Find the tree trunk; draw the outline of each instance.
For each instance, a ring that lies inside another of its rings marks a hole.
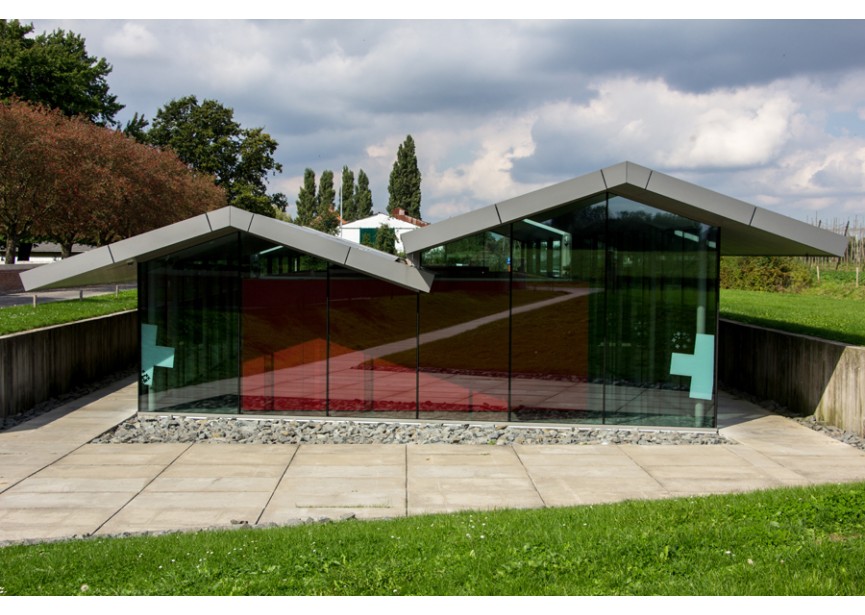
[[[60,244],[61,258],[64,259],[68,258],[72,255],[73,241],[67,242],[61,242]]]
[[[14,264],[16,259],[16,252],[17,242],[15,236],[7,236],[6,240],[5,265]]]

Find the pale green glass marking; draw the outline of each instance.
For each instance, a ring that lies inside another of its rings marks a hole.
[[[173,368],[174,360],[174,348],[161,346],[156,346],[157,329],[157,325],[147,324],[142,324],[141,341],[141,356],[142,372],[144,376],[144,383],[148,385],[152,384],[154,368],[158,367]]]
[[[691,376],[690,398],[698,399],[711,400],[712,396],[714,376],[714,336],[707,334],[696,334],[694,354],[672,353],[670,375]]]

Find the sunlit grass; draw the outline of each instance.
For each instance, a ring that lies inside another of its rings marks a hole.
[[[82,300],[74,300],[39,303],[35,308],[31,305],[0,308],[0,335],[12,333],[61,324],[128,310],[137,309],[137,290],[120,291],[118,296],[110,294],[86,297]]]
[[[356,521],[267,529],[250,529],[90,540],[0,548],[0,592],[9,595],[225,595],[323,594],[328,595],[566,595],[859,595],[865,583],[865,484],[850,484],[807,488],[791,488],[744,494],[539,510],[512,510],[412,517],[381,521]]]
[[[722,318],[824,338],[859,345],[865,344],[865,303],[860,299],[813,294],[774,293],[752,291],[722,290],[720,298],[720,314]]]

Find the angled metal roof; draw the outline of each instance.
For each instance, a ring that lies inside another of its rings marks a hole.
[[[136,262],[149,260],[238,231],[244,232],[326,260],[409,289],[429,292],[434,275],[418,269],[394,256],[313,230],[229,206],[95,249],[77,256],[22,272],[21,279],[26,291],[93,284],[135,281],[137,273]]]
[[[402,239],[407,252],[411,254],[531,216],[580,200],[607,192],[703,223],[721,228],[721,255],[842,256],[848,246],[848,238],[839,235],[629,162],[624,162],[607,168],[458,216],[403,234]]]

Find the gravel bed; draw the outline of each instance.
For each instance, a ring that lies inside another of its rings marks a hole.
[[[808,417],[791,417],[797,422],[825,435],[859,449],[865,451],[865,439],[853,433],[845,431],[837,427],[818,422],[813,415]]]
[[[92,443],[119,443],[214,442],[260,444],[431,444],[435,443],[508,445],[515,444],[547,444],[584,445],[588,444],[697,445],[732,444],[733,442],[712,431],[667,431],[655,429],[592,428],[584,426],[555,426],[531,427],[502,423],[443,423],[377,422],[342,420],[266,419],[246,419],[230,417],[207,417],[162,416],[158,417],[133,417],[95,439]]]

